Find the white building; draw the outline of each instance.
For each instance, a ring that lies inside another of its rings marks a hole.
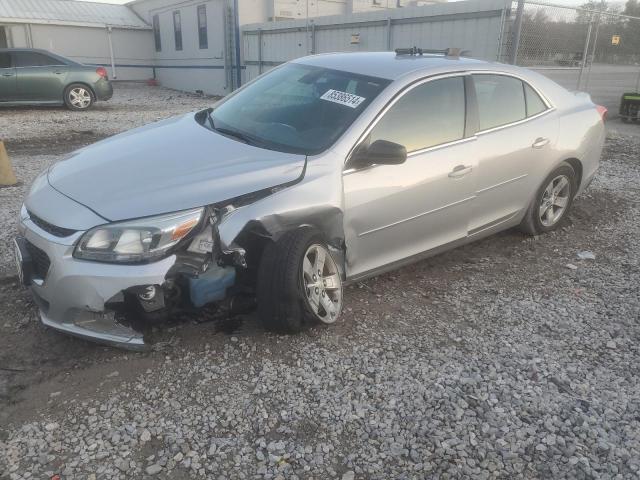
[[[387,8],[397,8],[399,0],[238,0],[238,19],[233,14],[233,0],[134,0],[126,5],[153,28],[153,35],[155,76],[162,85],[190,91],[201,91],[205,93],[223,95],[234,89],[237,83],[239,53],[235,48],[235,38],[236,21],[239,26],[278,20],[288,20],[349,13],[380,10]],[[446,0],[431,0],[432,4]]]
[[[125,5],[119,5],[68,0],[0,0],[0,47],[28,47],[45,49],[83,63],[109,67],[111,79],[124,80],[146,80],[154,77],[162,86],[188,91],[217,95],[225,95],[237,87],[243,69],[240,27],[244,25],[284,20],[295,20],[332,15],[340,15],[394,9],[416,0],[134,0]],[[418,0],[423,3],[440,3],[446,0]],[[234,9],[235,1],[238,6],[236,17]]]
[[[304,19],[308,17],[314,17],[376,11],[387,9],[391,9],[408,6],[416,6],[417,1],[422,5],[447,2],[446,0],[266,0],[266,7],[267,15],[266,19],[260,21],[287,20],[295,20]]]
[[[153,74],[151,66],[153,62],[153,52],[151,27],[138,16],[134,11],[127,6],[64,0],[0,0],[0,48],[13,47],[39,48],[51,51],[82,63],[99,65],[107,67],[112,78],[131,80],[152,78]]]

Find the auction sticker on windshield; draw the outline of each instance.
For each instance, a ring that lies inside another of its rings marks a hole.
[[[321,96],[320,98],[324,100],[343,105],[347,106],[351,108],[357,108],[366,98],[345,92],[340,91],[336,90],[330,89]]]

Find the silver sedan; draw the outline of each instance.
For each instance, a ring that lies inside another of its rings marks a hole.
[[[343,285],[513,227],[535,236],[557,228],[566,218],[574,198],[588,186],[597,171],[603,144],[605,110],[593,104],[587,94],[569,92],[543,76],[521,68],[446,55],[425,55],[414,53],[355,53],[305,57],[276,68],[209,108],[126,132],[77,151],[39,176],[23,204],[15,248],[20,279],[31,289],[44,324],[70,334],[129,348],[144,348],[144,327],[178,311],[219,302],[232,310],[256,304],[259,317],[270,330],[297,332],[309,321],[333,323],[341,316]]]

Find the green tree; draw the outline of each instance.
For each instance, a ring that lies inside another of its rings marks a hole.
[[[623,14],[631,16],[640,17],[640,3],[636,0],[627,0]]]

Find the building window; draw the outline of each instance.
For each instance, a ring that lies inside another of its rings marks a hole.
[[[199,46],[200,49],[208,49],[207,23],[206,9],[206,5],[199,5],[197,8],[198,24]]]
[[[159,20],[159,16],[154,14],[153,19],[153,26],[155,45],[155,50],[158,52],[162,51],[161,50],[161,38]]]
[[[179,11],[174,11],[173,14],[174,31],[175,43],[175,47],[176,51],[182,50],[182,43],[181,20],[181,16]]]

